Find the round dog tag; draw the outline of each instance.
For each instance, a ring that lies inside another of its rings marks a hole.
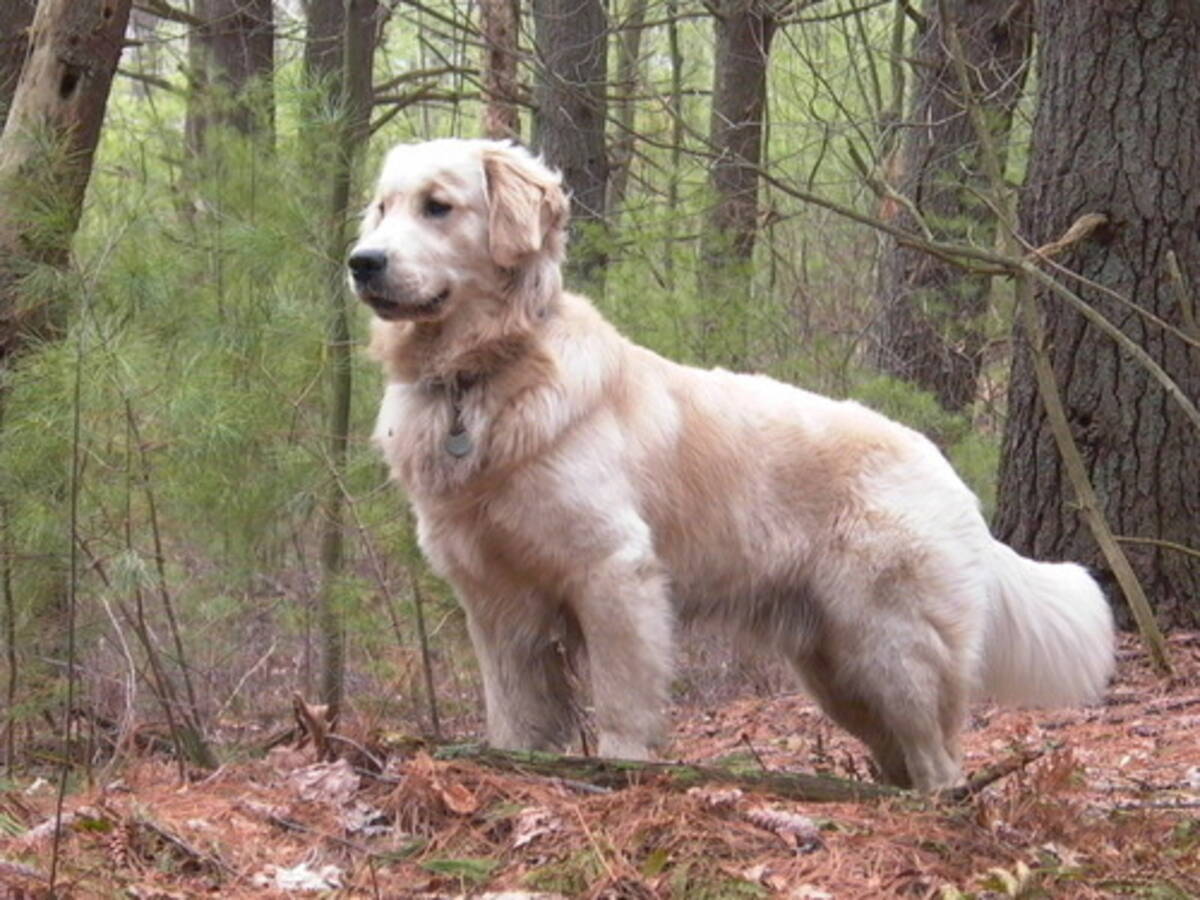
[[[472,449],[472,442],[470,436],[465,429],[451,431],[447,436],[445,440],[445,449],[452,456],[456,458],[460,458],[464,457],[470,453]]]

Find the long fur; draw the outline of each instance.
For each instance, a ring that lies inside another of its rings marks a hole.
[[[958,741],[970,697],[981,694],[1016,703],[1077,703],[1098,697],[1113,667],[1113,635],[1110,611],[1095,582],[1077,565],[1032,563],[992,539],[974,497],[928,439],[855,403],[828,399],[767,378],[680,366],[626,340],[584,299],[560,288],[567,206],[556,175],[522,149],[488,141],[441,141],[393,149],[351,260],[356,291],[376,310],[371,345],[388,379],[374,438],[417,512],[420,543],[435,569],[452,583],[464,607],[486,690],[489,740],[505,748],[558,747],[573,736],[575,703],[561,650],[586,653],[601,754],[645,758],[661,740],[677,621],[702,618],[718,621],[787,657],[830,716],[865,741],[887,780],[931,791],[960,780]],[[446,436],[465,430],[467,453],[450,453]],[[361,268],[382,253],[386,269]]]
[[[1069,563],[1045,563],[1026,559],[999,542],[993,544],[992,581],[982,680],[988,695],[999,702],[1012,704],[1065,705],[1098,699],[1111,676],[1112,657],[1094,650],[1112,643],[1112,622],[1108,607],[1096,582],[1082,567]]]

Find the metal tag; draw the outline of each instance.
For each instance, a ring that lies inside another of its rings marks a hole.
[[[444,444],[446,451],[452,456],[456,458],[462,458],[469,454],[473,448],[472,440],[466,429],[450,431],[446,437]]]

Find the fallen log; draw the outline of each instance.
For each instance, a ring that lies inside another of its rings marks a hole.
[[[857,781],[830,776],[778,771],[733,771],[719,767],[678,762],[648,762],[559,755],[545,752],[505,751],[477,743],[442,745],[432,750],[434,759],[446,761],[466,761],[511,773],[588,784],[614,790],[645,784],[682,792],[701,785],[727,785],[750,793],[769,794],[782,798],[808,802],[858,802],[917,797],[912,792],[886,785]]]

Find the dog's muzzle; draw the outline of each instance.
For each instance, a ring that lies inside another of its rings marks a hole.
[[[420,319],[434,316],[449,296],[449,287],[432,296],[413,300],[408,298],[397,300],[394,296],[394,287],[390,289],[385,278],[388,262],[386,251],[366,249],[353,251],[347,262],[354,288],[360,299],[372,308],[377,315],[385,320]]]

